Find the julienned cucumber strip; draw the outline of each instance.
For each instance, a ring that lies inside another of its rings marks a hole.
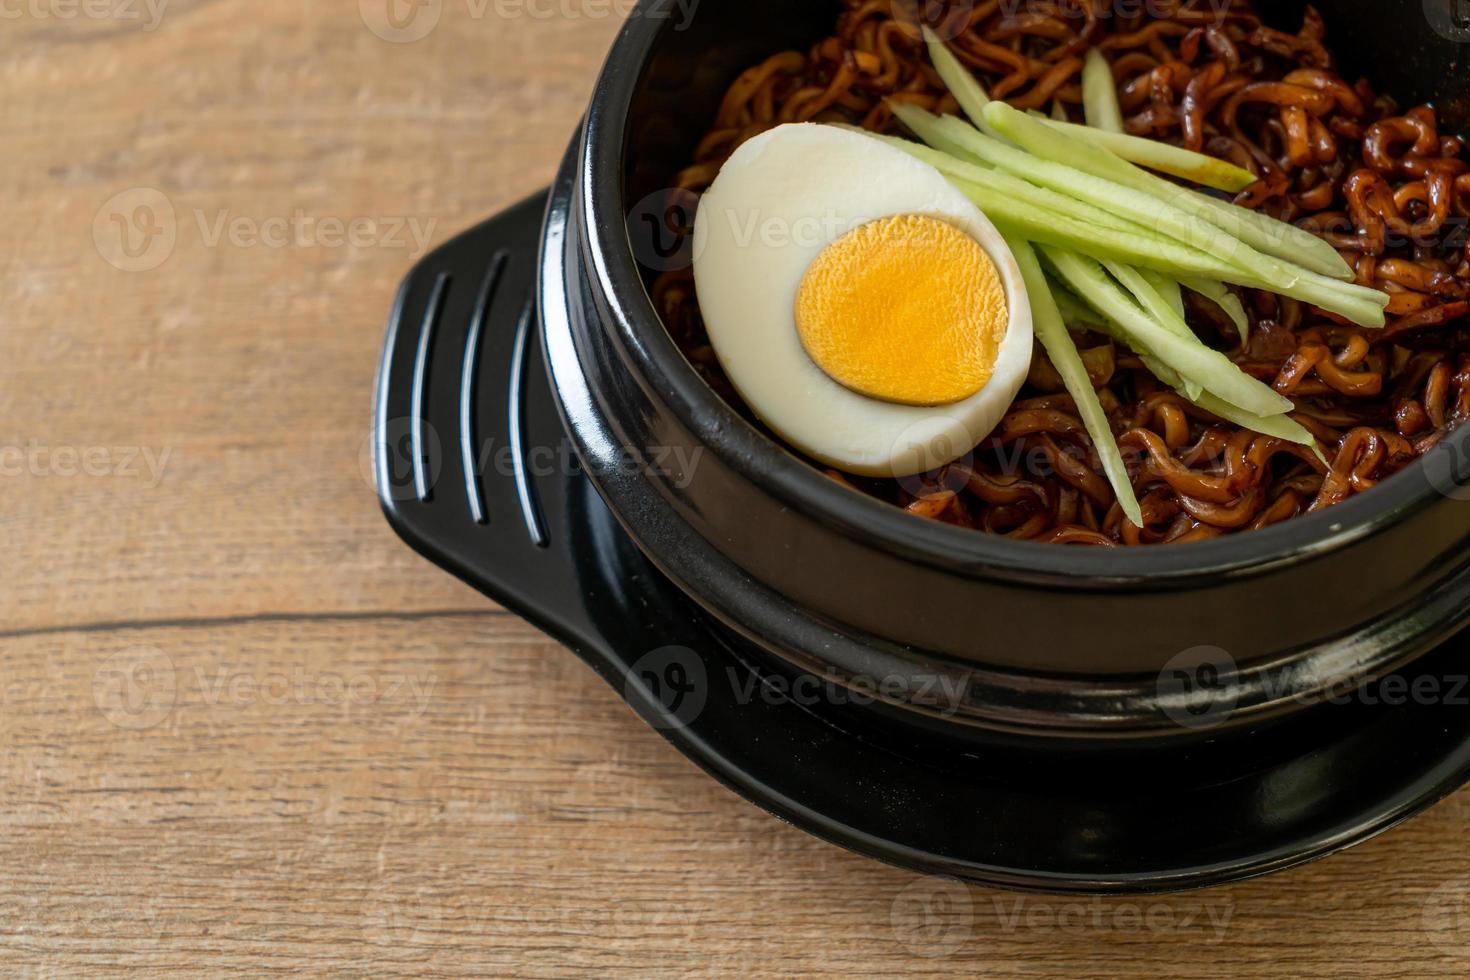
[[[1048,160],[1042,160],[990,138],[952,116],[942,119],[916,106],[894,105],[894,113],[926,143],[944,143],[1029,181],[1143,225],[1179,242],[1212,254],[1228,269],[1220,278],[1298,298],[1366,326],[1383,326],[1383,306],[1389,298],[1379,292],[1329,278],[1256,251],[1197,215],[1192,216],[1148,194]],[[1028,123],[1042,124],[1023,116]]]
[[[1256,181],[1254,174],[1227,161],[1159,141],[1117,132],[1110,132],[1061,120],[1047,119],[1046,124],[1059,132],[1086,140],[1113,153],[1125,161],[1230,193],[1237,193]]]
[[[990,127],[1037,156],[1066,164],[1090,174],[1151,195],[1178,208],[1191,209],[1203,219],[1261,251],[1296,263],[1335,279],[1352,279],[1352,270],[1331,245],[1302,229],[1189,189],[1182,188],[1134,166],[1096,142],[1066,134],[1001,102],[988,102],[983,114]]]
[[[1217,305],[1231,320],[1238,330],[1242,346],[1249,340],[1250,321],[1239,298],[1220,281],[1196,277],[1188,277],[1181,281],[1182,285],[1207,298]]]
[[[1031,242],[1062,247],[1095,257],[1116,258],[1134,265],[1144,265],[1175,276],[1198,275],[1217,277],[1230,274],[1232,270],[1203,252],[1172,242],[1110,230],[1073,219],[1063,213],[1039,209],[1024,202],[1011,199],[984,186],[954,178],[953,183],[995,222],[1009,225],[1020,236]]]
[[[1328,278],[1314,272],[1304,271],[1299,281],[1291,289],[1282,290],[1274,288],[1271,283],[1248,277],[1243,278],[1233,275],[1211,276],[1223,281],[1282,294],[1339,314],[1358,325],[1373,328],[1383,327],[1386,321],[1385,312],[1388,302],[1387,293]]]
[[[1185,317],[1185,310],[1182,292],[1178,281],[1149,269],[1143,268],[1138,270],[1148,281],[1155,291],[1168,302],[1181,319]]]
[[[913,105],[893,104],[894,114],[928,144],[943,140],[988,163],[1028,180],[1146,226],[1185,244],[1211,252],[1248,275],[1270,284],[1274,291],[1285,292],[1297,284],[1301,271],[1254,249],[1215,226],[1199,213],[1193,214],[1164,202],[1153,194],[1100,178],[1077,168],[1049,160],[1042,159],[988,137],[953,117],[941,119]],[[1020,114],[1026,122],[1047,129],[1043,123]]]
[[[1107,323],[1106,318],[1089,307],[1062,284],[1056,281],[1053,274],[1047,273],[1047,280],[1053,299],[1069,328],[1090,329],[1107,334],[1117,340],[1122,340],[1122,332],[1114,325]]]
[[[855,127],[845,127],[885,142],[934,167],[953,181],[962,181],[993,190],[997,193],[1014,195],[1017,199],[1047,210],[1070,214],[1076,219],[1132,234],[1150,234],[1147,230],[1127,220],[1049,189],[1032,184],[1005,172],[995,170],[975,161],[960,149],[945,141],[929,146],[890,136],[879,136]]]
[[[1196,337],[1185,321],[1182,313],[1177,313],[1164,297],[1153,285],[1142,271],[1112,260],[1105,260],[1103,264],[1119,283],[1129,291],[1142,307],[1158,324],[1184,340],[1198,342]],[[1168,379],[1160,378],[1192,402],[1204,394],[1202,386],[1194,381],[1184,379],[1170,369]],[[1150,351],[1140,350],[1140,355],[1147,355]]]
[[[931,60],[941,78],[964,112],[978,128],[991,135],[998,137],[983,117],[983,108],[991,101],[986,91],[976,78],[957,58],[928,26],[924,26],[923,31]]]
[[[1082,88],[1084,112],[1088,126],[1104,132],[1119,134],[1125,132],[1115,84],[1111,68],[1105,56],[1097,48],[1090,48],[1086,53],[1082,75]]]
[[[994,220],[1010,224],[1031,242],[1062,247],[1099,259],[1119,259],[1131,265],[1149,268],[1176,277],[1207,277],[1271,291],[1269,285],[1251,277],[1199,250],[1171,241],[1087,224],[1058,211],[1047,210],[1010,197],[993,187],[951,178],[952,183]],[[1380,326],[1384,323],[1383,309],[1375,302],[1365,303],[1359,301],[1352,306],[1355,322]],[[1294,287],[1285,293],[1308,302],[1315,302],[1306,295],[1308,289],[1298,290]]]
[[[1311,448],[1316,457],[1324,463],[1329,462],[1315,437],[1304,427],[1288,415],[1263,416],[1244,411],[1207,392],[1202,393],[1197,397],[1190,397],[1181,391],[1181,395],[1201,409],[1236,425],[1254,432]],[[1165,376],[1156,374],[1158,370],[1170,372],[1166,366],[1147,356],[1141,356],[1144,365],[1165,383],[1174,386]]]
[[[1305,428],[1285,414],[1265,416],[1243,411],[1207,392],[1192,389],[1172,369],[1146,353],[1139,353],[1145,367],[1163,383],[1173,388],[1189,402],[1210,413],[1249,430],[1312,448],[1319,458],[1325,460],[1315,438]],[[1053,298],[1068,325],[1080,329],[1097,329],[1125,342],[1121,328],[1107,321],[1107,317],[1090,308],[1065,288],[1056,285],[1052,290]]]
[[[1157,323],[1140,309],[1108,276],[1101,265],[1090,259],[1063,249],[1043,247],[1042,251],[1063,281],[1085,300],[1111,319],[1148,353],[1187,380],[1241,409],[1265,416],[1280,415],[1293,409],[1293,403],[1269,387],[1245,374],[1222,354],[1209,348],[1195,338],[1186,340]]]
[[[1063,245],[1096,257],[1116,257],[1175,276],[1190,275],[1204,276],[1288,295],[1323,307],[1363,326],[1382,326],[1387,296],[1376,291],[1330,280],[1299,269],[1300,281],[1283,288],[1279,280],[1269,280],[1184,243],[1137,224],[1120,225],[1128,216],[1114,214],[1106,222],[1082,220],[1104,210],[1055,190],[1039,188],[1062,198],[1051,197],[1045,214],[1019,214],[1006,201],[972,191],[981,186],[993,195],[999,190],[993,179],[968,181],[954,176],[954,161],[948,163],[951,179],[985,210],[1004,208],[1009,220],[1024,223],[1033,240]],[[970,146],[998,158],[1018,154],[1010,170],[1024,172],[1029,169],[1022,161],[1033,159],[1026,154],[992,140],[953,117],[943,120],[915,107],[897,104],[892,107],[898,115],[932,141],[956,151],[947,155],[959,162],[987,163],[979,154],[970,152]],[[916,154],[914,144],[896,138],[866,134]],[[943,162],[940,158],[928,157],[931,166]],[[1060,227],[1047,225],[1060,219],[1066,223]],[[1021,193],[1020,185],[1010,184],[1012,191]],[[1033,193],[1024,199],[1039,204]]]
[[[1032,311],[1033,328],[1072,397],[1097,451],[1102,465],[1125,516],[1137,526],[1143,527],[1141,510],[1120,450],[1106,415],[1078,351],[1068,332],[1034,252],[1024,238],[1012,237],[1007,239],[1025,283]]]
[[[1150,269],[1158,268],[1170,273],[1212,276],[1276,291],[1277,286],[1252,277],[1201,250],[1166,237],[1118,215],[1046,187],[1037,186],[1006,172],[994,170],[959,155],[967,152],[943,133],[930,134],[939,147],[929,147],[896,137],[876,135],[853,127],[845,127],[893,146],[938,169],[969,194],[984,210],[1004,210],[1009,220],[1025,223],[1043,241],[1059,243],[1097,257],[1117,256]],[[1334,286],[1310,273],[1302,273],[1308,284],[1286,290],[1287,296],[1301,291],[1303,299],[1332,309],[1342,306],[1330,294]],[[1360,320],[1383,322],[1379,309],[1360,302],[1342,311]],[[1039,209],[1037,213],[1026,218],[1018,217],[1013,205],[1017,202]],[[1376,291],[1363,290],[1364,298],[1376,303],[1387,298]],[[928,127],[919,117],[913,117],[918,125]]]
[[[1082,126],[1059,120],[1047,120],[1045,124],[1063,133],[1084,138],[1126,162],[1123,168],[1111,168],[1105,160],[1094,174],[1161,195],[1168,201],[1181,192],[1216,213],[1222,221],[1232,221],[1223,230],[1239,229],[1239,237],[1257,250],[1291,260],[1337,280],[1352,280],[1352,270],[1328,243],[1293,225],[1186,188],[1178,187],[1126,164],[1138,164],[1234,194],[1255,181],[1254,174],[1225,161],[1149,139]],[[948,88],[977,127],[991,137],[1004,138],[985,118],[984,110],[991,100],[979,82],[929,29],[925,27],[931,58]]]
[[[1198,407],[1232,423],[1255,432],[1312,448],[1319,459],[1326,463],[1326,458],[1312,434],[1288,415],[1262,416],[1243,411],[1207,392],[1194,401]]]
[[[1326,463],[1326,458],[1311,433],[1287,414],[1264,416],[1244,411],[1206,391],[1192,398],[1181,390],[1181,395],[1198,407],[1229,422],[1254,432],[1312,448],[1318,458]],[[1162,382],[1178,389],[1177,376],[1165,365],[1146,355],[1142,355],[1141,359],[1146,367]]]
[[[1258,212],[1192,189],[1181,189],[1163,180],[1162,185],[1181,191],[1194,201],[1219,215],[1222,227],[1237,229],[1242,238],[1260,250],[1297,262],[1304,267],[1334,280],[1349,282],[1354,278],[1353,270],[1337,251],[1327,242],[1308,231]]]
[[[1160,325],[1165,327],[1177,336],[1192,339],[1196,339],[1185,321],[1182,311],[1175,309],[1143,271],[1113,260],[1104,260],[1102,264],[1124,288],[1128,290],[1147,313]]]
[[[1149,194],[1056,162],[1043,161],[989,138],[954,118],[940,119],[912,106],[905,108],[905,123],[962,144],[966,150],[1007,170],[1026,172],[1028,177],[1076,197],[1081,196],[1101,206],[1113,201],[1114,209],[1138,222],[1144,220],[1184,242],[1220,255],[1229,272],[1212,277],[1301,299],[1367,327],[1382,327],[1387,295],[1352,283],[1343,282],[1256,251],[1206,220],[1210,208],[1196,208],[1193,215],[1160,201]],[[1001,103],[991,103],[986,114],[999,107],[1007,120],[1019,119],[1024,126],[1039,127],[1044,140],[1060,138],[1065,146],[1059,151],[1082,162],[1111,158],[1112,163],[1143,174],[1105,151],[1060,136],[1038,121]],[[1131,211],[1140,198],[1151,199],[1156,207],[1142,212]]]
[[[1382,322],[1373,311],[1387,301],[1382,293],[1330,278],[1254,249],[1216,225],[1213,210],[1191,204],[1191,199],[1176,192],[1171,195],[1184,209],[1163,202],[1158,195],[1093,175],[1082,169],[1049,160],[1043,161],[991,139],[953,118],[939,119],[915,107],[905,107],[902,120],[922,136],[948,139],[984,161],[1118,213],[1213,254],[1239,269],[1253,284],[1291,296],[1301,280],[1307,282],[1298,297],[1371,327]],[[986,110],[999,109],[1006,119],[1019,119],[1022,127],[1039,127],[1045,139],[1058,138],[1044,124],[997,102]],[[1110,157],[1106,152],[1060,137],[1076,163]],[[1114,156],[1113,163],[1142,174]],[[1239,274],[1230,281],[1246,282]]]
[[[1227,161],[1158,141],[1130,135],[1122,131],[1120,110],[1116,132],[1101,128],[1096,130],[1070,123],[1063,112],[1058,112],[1061,103],[1053,102],[1053,119],[1046,120],[1049,125],[1075,134],[1079,131],[1127,161],[1234,194],[1255,182],[1256,175]],[[1000,137],[983,118],[983,107],[991,100],[983,87],[975,77],[953,54],[927,25],[923,30],[932,62],[949,90],[974,124],[989,135]],[[1116,88],[1108,71],[1109,95],[1117,107]],[[1087,73],[1084,68],[1084,104],[1088,105],[1086,94]],[[1094,112],[1086,109],[1090,123]]]

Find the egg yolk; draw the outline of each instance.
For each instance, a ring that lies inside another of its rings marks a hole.
[[[828,246],[808,267],[797,293],[795,317],[800,340],[815,363],[839,384],[872,398],[919,407],[955,403],[978,393],[989,380],[1010,319],[1004,288],[993,260],[972,237],[946,221],[922,215],[904,214],[876,220],[854,229]]]

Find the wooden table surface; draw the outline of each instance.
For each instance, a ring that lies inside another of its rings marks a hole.
[[[708,779],[644,725],[569,652],[409,552],[386,527],[360,465],[382,324],[398,279],[422,250],[408,228],[432,244],[544,185],[574,125],[618,22],[598,0],[425,0],[412,43],[384,40],[383,1],[17,0],[0,9],[0,179],[7,218],[0,231],[0,975],[72,976],[141,967],[158,973],[372,972],[561,976],[902,974],[1394,977],[1465,975],[1470,966],[1470,795],[1459,794],[1403,828],[1324,862],[1232,888],[1157,899],[1078,900],[1025,897],[917,877],[837,850],[775,820]]]

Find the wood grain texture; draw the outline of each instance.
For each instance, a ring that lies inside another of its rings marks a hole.
[[[7,219],[0,227],[0,778],[0,975],[315,973],[643,976],[898,975],[1246,977],[1464,976],[1470,963],[1470,796],[1458,795],[1402,829],[1331,860],[1241,886],[1158,900],[1033,899],[923,879],[840,852],[770,818],[705,777],[644,726],[572,655],[411,554],[387,530],[360,467],[382,320],[415,248],[381,241],[335,246],[310,238],[276,246],[212,230],[237,219],[261,231],[271,219],[416,219],[436,243],[547,182],[617,25],[598,4],[502,5],[443,0],[439,27],[416,43],[385,43],[349,2],[171,0],[154,29],[121,16],[62,16],[75,5],[7,4],[0,50],[0,178]],[[109,201],[159,201],[173,211],[176,240],[157,269],[137,271],[150,255],[106,261]]]

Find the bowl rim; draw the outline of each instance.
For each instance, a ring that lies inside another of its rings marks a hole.
[[[578,185],[588,270],[607,300],[616,341],[638,371],[637,383],[664,403],[684,427],[727,466],[798,513],[837,528],[891,554],[932,567],[975,575],[1000,574],[1012,579],[1029,573],[1073,585],[1158,585],[1171,580],[1179,583],[1226,574],[1255,574],[1318,557],[1387,530],[1444,497],[1423,474],[1428,453],[1380,485],[1320,512],[1306,514],[1260,529],[1197,542],[1129,548],[1075,548],[1007,538],[924,519],[832,480],[739,414],[700,377],[677,346],[651,301],[628,235],[625,175],[632,101],[656,47],[674,27],[668,17],[638,16],[636,10],[618,34],[597,82],[584,122],[578,164]],[[1462,459],[1470,459],[1470,426],[1463,426],[1443,439],[1439,448],[1454,446]]]

